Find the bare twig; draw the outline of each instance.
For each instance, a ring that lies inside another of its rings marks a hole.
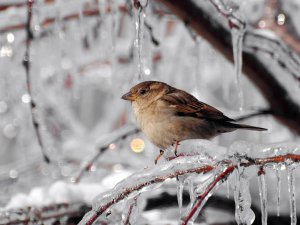
[[[104,152],[110,148],[110,144],[113,143],[114,143],[120,140],[123,140],[128,137],[135,134],[139,133],[140,131],[140,130],[136,128],[134,129],[120,134],[120,135],[109,141],[109,143],[101,147],[99,147],[97,152],[90,160],[80,171],[78,175],[75,179],[74,182],[76,183],[80,182],[81,179],[85,173],[85,172],[89,171],[92,166]]]
[[[42,139],[41,134],[39,127],[40,127],[38,120],[36,116],[36,104],[33,98],[31,87],[32,89],[32,86],[30,72],[30,50],[31,42],[33,38],[33,36],[30,25],[31,25],[32,13],[32,8],[34,1],[35,0],[28,0],[27,3],[27,11],[28,9],[26,28],[27,37],[26,42],[26,49],[23,61],[24,69],[25,67],[26,79],[26,85],[28,94],[30,98],[30,110],[32,118],[32,121],[36,136],[45,161],[46,163],[50,163],[50,159],[47,155],[45,151],[44,146]]]

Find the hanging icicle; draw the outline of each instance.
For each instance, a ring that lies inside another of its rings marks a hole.
[[[267,225],[267,219],[268,215],[267,210],[267,191],[265,178],[265,174],[264,169],[260,167],[259,170],[258,174],[259,192],[260,197],[261,211],[262,219],[261,217],[262,223],[262,225]]]
[[[136,32],[135,39],[134,43],[137,67],[137,77],[138,81],[142,80],[144,75],[143,64],[143,48],[144,28],[144,23],[146,15],[146,8],[148,4],[148,0],[134,0],[134,5],[135,11],[134,9],[135,17],[135,28]]]
[[[280,206],[281,190],[281,164],[280,164],[276,166],[276,171],[277,187],[277,193],[276,204],[277,212],[277,216],[280,216]]]
[[[179,211],[180,215],[182,215],[182,210],[183,194],[184,182],[184,178],[179,176],[177,179],[177,196]]]
[[[235,79],[236,87],[238,95],[239,106],[239,110],[242,111],[244,106],[243,93],[241,84],[242,64],[242,51],[243,39],[245,31],[243,28],[238,29],[233,27],[231,30],[232,39],[233,53],[234,63]]]
[[[296,203],[296,198],[295,193],[296,189],[295,182],[295,167],[292,165],[288,165],[290,166],[287,166],[288,186],[289,196],[290,205],[290,209],[291,225],[296,225],[297,223]]]

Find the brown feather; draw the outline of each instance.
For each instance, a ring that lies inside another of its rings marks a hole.
[[[169,103],[171,108],[172,106],[174,109],[176,114],[180,116],[188,116],[198,118],[204,118],[209,120],[230,121],[234,121],[234,120],[226,116],[220,111],[213,107],[207,104],[200,101],[193,96],[182,90],[171,88],[170,92],[163,96],[162,96],[161,100],[163,100]]]

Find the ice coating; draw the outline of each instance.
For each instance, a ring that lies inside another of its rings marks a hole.
[[[158,165],[153,168],[143,170],[132,175],[126,179],[119,183],[111,190],[102,194],[96,198],[93,204],[93,209],[79,224],[88,224],[85,222],[96,217],[104,212],[112,205],[124,199],[125,198],[129,198],[133,195],[154,189],[159,187],[156,185],[158,185],[167,179],[174,178],[180,175],[198,172],[202,172],[206,169],[211,169],[209,165],[213,163],[210,160],[206,159],[201,156],[196,156],[192,157],[179,158],[166,163],[162,165]]]

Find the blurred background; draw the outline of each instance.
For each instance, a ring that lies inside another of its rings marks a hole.
[[[0,0],[0,200],[0,225],[27,218],[33,223],[40,219],[30,217],[32,208],[39,209],[42,213],[53,210],[55,216],[59,210],[75,211],[78,218],[71,222],[68,218],[76,218],[70,214],[43,221],[49,224],[70,224],[82,217],[96,195],[111,188],[119,181],[136,171],[152,166],[158,151],[141,133],[135,131],[136,124],[129,104],[119,98],[132,86],[142,80],[159,80],[194,94],[200,100],[216,107],[234,119],[257,112],[261,114],[242,121],[248,124],[269,128],[267,132],[236,132],[223,135],[212,140],[217,145],[227,147],[239,139],[254,143],[299,142],[299,136],[295,130],[274,118],[270,112],[274,110],[259,87],[238,69],[243,65],[238,59],[243,48],[243,40],[250,44],[251,39],[237,39],[249,31],[267,38],[265,42],[255,39],[250,47],[261,46],[267,49],[265,54],[253,53],[287,91],[290,97],[299,108],[300,76],[299,68],[300,38],[300,27],[299,23],[300,5],[299,0],[257,0],[191,1],[211,18],[211,26],[218,25],[229,32],[229,36],[223,36],[222,29],[217,37],[232,40],[227,48],[234,52],[237,60],[233,64],[222,52],[221,48],[195,32],[192,24],[175,16],[171,1],[97,0]],[[175,224],[179,216],[176,195],[176,181],[165,185],[148,196],[145,214],[138,224]],[[233,200],[223,197],[225,188],[218,196],[214,196],[203,213],[201,224],[235,224]],[[281,218],[276,217],[275,199],[271,200],[269,224],[289,224],[289,205],[286,188],[282,188]],[[257,179],[253,181],[254,210],[257,214],[256,224],[260,224],[259,197],[257,190]],[[230,24],[238,17],[246,27],[230,29]],[[90,162],[103,146],[105,150],[92,164]],[[269,180],[271,185],[275,175],[270,173]],[[49,158],[50,163],[45,162],[44,153]],[[286,187],[285,174],[281,185]],[[273,40],[278,41],[281,45],[274,45]],[[280,52],[279,46],[287,52]],[[184,200],[189,196],[184,192]],[[209,33],[212,27],[207,27]],[[277,92],[276,86],[272,91]]]

